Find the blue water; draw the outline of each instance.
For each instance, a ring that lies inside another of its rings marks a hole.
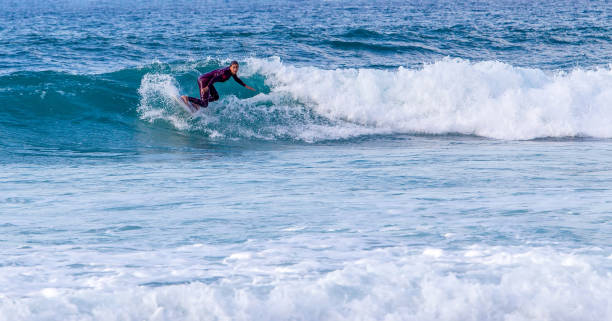
[[[612,7],[609,1],[415,1],[182,1],[5,1],[0,5],[0,320],[612,320],[612,84]],[[222,98],[191,117],[174,102],[173,95],[198,95],[196,80],[199,74],[228,65],[232,59],[240,62],[239,76],[258,92],[248,91],[232,81],[216,85]]]

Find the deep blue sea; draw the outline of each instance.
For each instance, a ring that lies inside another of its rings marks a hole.
[[[0,320],[236,320],[593,321],[612,321],[612,1],[590,1],[391,1],[274,1],[0,0]],[[197,76],[228,65],[234,59],[240,63],[239,77],[257,92],[248,91],[232,80],[215,85],[222,98],[191,116],[172,99],[180,94],[198,97]]]

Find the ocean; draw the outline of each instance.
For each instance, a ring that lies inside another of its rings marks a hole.
[[[611,1],[450,1],[335,1],[240,1],[0,0],[0,320],[500,320],[612,321],[612,5]],[[198,97],[197,76],[228,65],[234,59],[240,63],[239,77],[257,91],[249,91],[232,80],[215,85],[222,98],[191,116],[173,100],[182,94]]]

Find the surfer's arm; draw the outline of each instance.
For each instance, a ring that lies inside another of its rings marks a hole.
[[[239,78],[235,75],[232,75],[233,79],[238,83],[246,88],[250,90],[255,91],[255,89],[247,85]]]

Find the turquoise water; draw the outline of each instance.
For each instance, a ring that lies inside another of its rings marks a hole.
[[[612,320],[612,247],[612,142],[612,8],[607,1],[575,2],[340,1],[160,2],[85,1],[5,2],[0,12],[0,320]],[[241,63],[239,76],[258,91],[249,91],[230,81],[216,86],[222,99],[191,117],[172,101],[177,93],[197,96],[197,75],[224,66],[234,59]]]

